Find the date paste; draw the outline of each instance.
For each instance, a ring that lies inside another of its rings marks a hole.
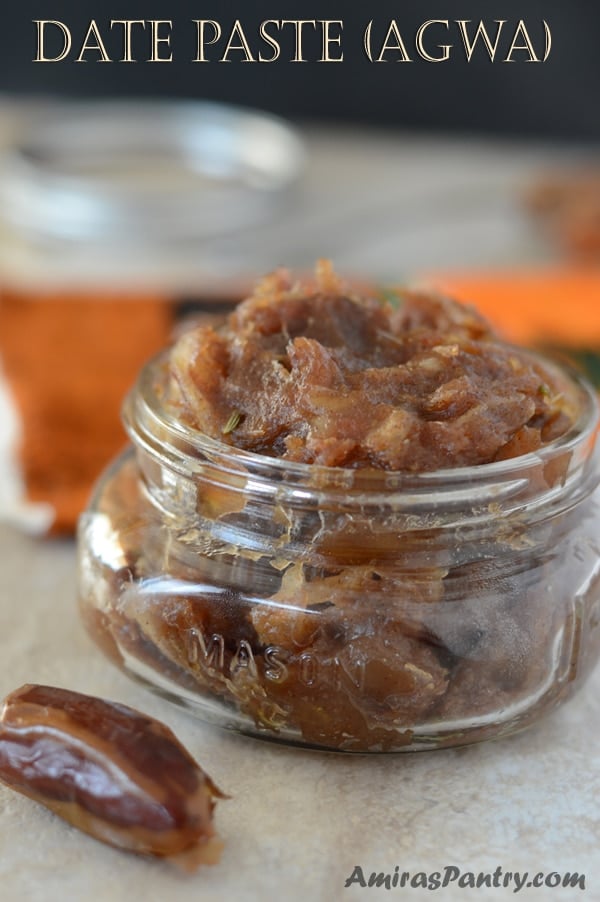
[[[197,430],[244,449],[293,461],[336,467],[366,467],[417,472],[485,463],[530,452],[563,433],[572,422],[572,409],[550,373],[498,339],[484,320],[473,310],[445,298],[414,293],[398,294],[394,304],[346,293],[327,263],[321,262],[314,287],[292,282],[284,271],[266,278],[250,299],[239,305],[221,331],[205,326],[187,334],[175,345],[170,358],[171,400],[179,416]]]

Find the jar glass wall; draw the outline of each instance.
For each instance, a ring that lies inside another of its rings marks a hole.
[[[123,669],[212,722],[254,735],[321,748],[360,752],[429,749],[496,737],[523,728],[570,696],[590,672],[600,649],[599,460],[593,444],[599,414],[593,394],[575,378],[580,416],[568,433],[536,452],[492,464],[416,475],[318,467],[268,458],[226,446],[174,421],[161,405],[161,359],[147,367],[126,403],[125,421],[134,446],[118,459],[101,480],[90,508],[80,521],[80,602],[86,626],[103,650]]]

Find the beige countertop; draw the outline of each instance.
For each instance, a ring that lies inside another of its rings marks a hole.
[[[544,900],[600,899],[600,670],[568,705],[526,733],[512,738],[454,751],[384,756],[347,756],[301,751],[247,739],[206,726],[134,683],[108,664],[86,635],[76,614],[75,549],[72,542],[34,540],[6,526],[0,528],[0,696],[27,682],[51,683],[110,698],[142,709],[166,722],[232,799],[218,804],[216,822],[226,844],[221,864],[188,877],[164,865],[128,856],[85,837],[28,799],[0,787],[0,899],[17,902],[125,902],[133,896],[152,902],[218,902],[385,899],[504,900],[514,896],[515,884],[469,890],[458,887],[458,879],[436,891],[397,886],[391,890],[343,885],[359,864],[367,880],[372,872],[422,874],[489,873],[502,883],[505,874],[584,873],[586,889],[521,889],[517,897]],[[319,254],[331,255],[339,267],[384,277],[450,265],[505,265],[544,258],[541,244],[516,212],[515,192],[552,154],[546,149],[359,133],[308,132],[306,136],[312,157],[295,219],[247,238],[238,249],[240,260],[256,259],[258,268],[280,261],[302,266]]]

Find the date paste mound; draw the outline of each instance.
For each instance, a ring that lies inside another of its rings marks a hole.
[[[593,405],[585,390],[553,364],[503,343],[476,312],[445,298],[406,291],[382,298],[355,294],[322,261],[313,280],[294,282],[284,270],[266,278],[220,329],[204,325],[187,333],[146,371],[126,405],[126,423],[135,446],[106,474],[81,528],[81,601],[85,621],[99,644],[121,666],[214,721],[247,732],[330,749],[375,751],[455,745],[520,729],[570,694],[591,668],[600,644],[600,593],[595,546],[599,515],[592,453]]]
[[[170,360],[171,383],[169,400],[179,416],[197,430],[244,449],[297,462],[336,467],[365,467],[416,472],[485,463],[534,450],[565,432],[573,420],[568,401],[547,372],[514,349],[501,344],[486,322],[474,311],[445,298],[413,293],[397,294],[398,306],[346,292],[327,263],[319,264],[315,285],[294,283],[285,271],[264,279],[252,297],[240,305],[220,332],[207,325],[187,334],[175,345]]]

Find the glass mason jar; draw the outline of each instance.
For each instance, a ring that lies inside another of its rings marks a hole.
[[[480,466],[412,475],[296,464],[236,449],[202,435],[169,416],[160,401],[165,370],[160,357],[146,367],[125,404],[124,419],[133,444],[102,477],[90,507],[80,521],[80,605],[88,630],[107,655],[127,672],[211,722],[252,735],[324,749],[369,752],[442,748],[500,736],[522,729],[570,696],[590,672],[600,650],[599,458],[594,443],[599,411],[594,395],[577,376],[560,376],[573,381],[581,415],[568,433],[534,453]]]

